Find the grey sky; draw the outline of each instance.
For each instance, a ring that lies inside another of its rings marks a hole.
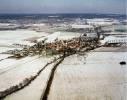
[[[0,0],[0,13],[116,13],[125,14],[126,10],[126,0]]]

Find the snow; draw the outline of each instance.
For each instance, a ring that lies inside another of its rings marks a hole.
[[[82,56],[78,55],[73,55],[65,59],[60,65],[57,69],[56,73],[55,74],[53,82],[48,99],[49,100],[95,100],[119,100],[125,96],[127,96],[123,94],[127,92],[127,91],[126,87],[124,90],[124,86],[127,85],[125,81],[123,80],[127,80],[127,73],[126,75],[127,70],[126,65],[124,66],[120,66],[119,62],[122,61],[126,61],[127,59],[126,54],[127,56],[127,52],[90,52],[89,54],[83,55]]]
[[[12,31],[8,30],[10,31],[0,31],[0,39],[5,40],[14,40],[12,41],[18,40],[22,40],[32,37],[42,36],[46,34],[47,33],[42,32],[38,32],[26,30],[18,30]]]
[[[127,37],[124,37],[120,38],[122,37],[109,36],[105,38],[104,41],[107,42],[112,42],[110,41],[114,42],[112,41],[117,42],[117,41],[120,42],[127,42]]]
[[[10,50],[13,50],[17,48],[7,47],[0,47],[0,53]],[[18,49],[20,49],[19,47]]]
[[[37,72],[45,66],[48,62],[52,61],[53,57],[48,57],[50,58],[45,57],[41,57],[35,56],[37,57],[30,57],[15,61],[16,60],[11,59],[5,60],[1,62],[0,63],[1,63],[0,66],[1,70],[0,68],[0,91],[3,91],[7,89],[12,86],[14,86],[20,83],[26,78],[28,78],[37,74]]]
[[[38,79],[36,79],[28,86],[21,90],[6,97],[4,100],[40,100],[40,99],[44,92],[47,84],[47,82],[49,78],[51,70],[54,64],[54,63],[50,65],[43,71],[41,73],[37,78]]]
[[[0,23],[0,27],[1,27],[5,26],[3,27],[7,26],[6,27],[10,25],[9,23]]]
[[[87,19],[87,23],[91,25],[96,25],[107,26],[115,24],[119,24],[120,22],[119,21],[114,19],[100,18],[96,18],[92,19]]]
[[[1,54],[0,55],[0,87],[0,91],[6,90],[7,89],[12,86],[19,84],[21,82],[26,78],[28,78],[35,75],[46,63],[50,61],[52,57],[49,58],[36,56],[34,57],[29,57],[29,56],[25,58],[19,60],[13,59],[4,59],[6,58],[10,56],[11,55]],[[43,32],[39,32],[24,30],[16,30],[12,31],[8,30],[10,31],[0,31],[0,53],[4,52],[8,50],[18,49],[20,49],[12,44],[28,45],[31,46],[35,44],[33,43],[28,42],[30,41],[25,41],[23,40],[28,38],[35,37],[39,37],[44,36],[47,34]]]
[[[16,49],[21,49],[22,47],[14,45],[14,44],[18,44],[31,46],[35,44],[30,42],[31,41],[26,41],[24,40],[32,37],[40,37],[48,35],[47,33],[43,32],[38,32],[26,30],[16,30],[12,31],[8,30],[10,31],[0,31],[0,53],[3,52],[7,51],[8,50],[12,50],[18,48]]]
[[[0,54],[0,60],[4,59],[12,55],[6,54]]]
[[[73,24],[72,26],[71,24],[72,28],[79,29],[91,29],[95,28],[91,25],[81,25]]]
[[[32,43],[28,41],[17,41],[16,44],[24,45],[31,46],[35,45],[35,43]]]
[[[37,24],[32,24],[33,26],[40,27],[45,26],[45,24],[43,23],[39,24],[41,23]]]
[[[81,33],[68,32],[64,32],[60,31],[61,32],[56,32],[43,38],[38,39],[37,41],[41,41],[46,39],[47,44],[48,43],[53,42],[57,39],[60,40],[66,40],[78,37],[82,36],[81,35]]]

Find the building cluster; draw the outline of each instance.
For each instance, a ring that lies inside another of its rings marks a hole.
[[[77,37],[79,38],[75,38],[68,40],[57,40],[53,42],[49,43],[45,43],[44,41],[38,42],[34,45],[30,47],[26,48],[24,48],[21,50],[11,50],[6,52],[6,53],[11,54],[12,54],[12,57],[19,58],[24,57],[29,55],[33,56],[31,55],[49,55],[64,54],[75,53],[80,51],[81,49],[86,48],[86,51],[89,50],[96,48],[98,45],[98,41],[96,39],[90,38],[89,39],[85,37]]]

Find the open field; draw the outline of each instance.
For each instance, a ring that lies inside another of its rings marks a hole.
[[[44,32],[40,32],[25,30],[13,30],[15,31],[12,30],[10,31],[0,31],[0,53],[8,50],[19,49],[21,49],[21,47],[18,47],[12,44],[20,44],[27,45],[32,44],[31,41],[27,41],[31,38],[35,38],[36,37],[40,38],[48,35],[48,34]]]
[[[127,52],[127,47],[100,47],[102,48],[98,48],[93,51],[95,52]]]
[[[55,77],[53,83],[51,87],[51,90],[49,94],[48,100],[126,100],[127,90],[126,86],[127,86],[126,82],[127,78],[127,66],[120,66],[119,62],[125,60],[123,61],[127,61],[127,56],[126,58],[127,52],[90,52],[92,53],[88,53],[86,60],[84,57],[86,56],[73,55],[65,59],[58,68],[56,72]]]
[[[46,100],[126,100],[127,86],[126,79],[127,81],[127,70],[126,65],[122,66],[119,63],[122,61],[127,61],[127,52],[113,52],[113,50],[106,52],[103,51],[103,48],[100,48],[102,51],[97,51],[95,50],[91,52],[85,53],[81,55],[77,54],[72,55],[64,59],[64,60],[57,68],[55,72],[53,80],[49,90],[48,99]],[[14,93],[7,96],[4,100],[21,100],[19,99],[28,100],[40,100],[44,95],[45,90],[49,79],[49,76],[53,67],[54,63],[48,65],[34,81],[27,86],[20,90]],[[43,60],[45,62],[44,58],[40,58],[32,61],[30,61],[25,64],[24,63],[20,69],[20,66],[16,68],[19,76],[20,75],[19,71],[24,73],[24,75],[28,75],[32,74],[41,67],[35,65],[40,62],[41,66],[45,64],[42,64]],[[32,69],[28,71],[31,73],[25,73],[24,68],[25,70]],[[12,81],[13,82],[14,82],[15,76],[13,76]],[[8,71],[9,74],[12,71]],[[5,73],[7,75],[11,75],[6,73]],[[30,67],[26,66],[29,65]]]
[[[21,90],[6,97],[4,100],[40,100],[41,96],[44,92],[47,84],[47,82],[49,78],[50,72],[51,74],[51,70],[53,67],[54,63],[50,65],[43,71],[42,72],[30,85],[25,88]]]
[[[53,57],[48,57],[50,58],[45,57],[41,58],[43,57],[36,57],[38,56],[29,58],[25,58],[21,60],[15,61],[13,59],[5,60],[5,63],[4,61],[1,61],[0,79],[0,92],[4,91],[10,88],[11,87],[18,85],[21,83],[24,83],[24,80],[27,78],[28,79],[32,77],[35,77],[40,70],[44,67],[45,67],[46,64],[52,61]],[[6,63],[7,65],[7,61],[10,65],[9,64],[8,66],[4,64]],[[3,65],[2,63],[3,62]]]

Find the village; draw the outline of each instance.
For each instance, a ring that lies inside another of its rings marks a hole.
[[[117,25],[119,23],[112,24],[109,22],[104,23],[100,22],[100,25],[98,25],[99,23],[98,21],[96,25],[96,23],[89,23],[92,25],[79,25],[73,24],[69,26],[68,27],[64,33],[64,31],[56,32],[55,32],[50,35],[49,36],[35,39],[29,41],[29,40],[24,41],[24,44],[11,44],[14,46],[18,46],[23,48],[24,49],[19,49],[9,50],[5,52],[0,53],[3,54],[12,54],[12,57],[20,58],[23,57],[30,55],[37,55],[35,54],[43,55],[52,54],[50,55],[57,54],[63,54],[67,52],[78,52],[85,47],[86,49],[87,47],[86,51],[90,49],[88,48],[94,49],[97,47],[103,46],[106,47],[118,47],[124,45],[126,46],[127,41],[126,37],[127,35],[126,33],[122,34],[117,32],[116,33],[111,31],[112,32],[108,32],[106,29],[106,27],[111,26],[116,24]],[[68,35],[69,34],[71,35]]]

